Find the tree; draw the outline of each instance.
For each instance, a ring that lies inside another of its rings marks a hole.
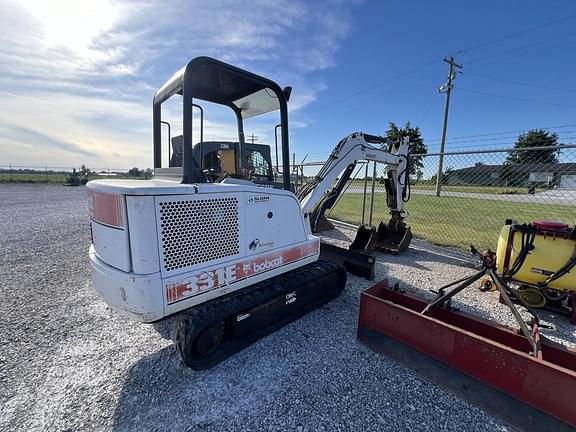
[[[442,174],[441,181],[442,185],[448,183],[452,174],[454,170],[453,166],[449,166]],[[437,175],[435,174],[431,176],[430,183],[435,185],[436,181]]]
[[[558,137],[556,133],[551,133],[541,129],[534,129],[519,135],[514,146],[514,149],[509,152],[506,160],[503,165],[500,177],[510,186],[518,186],[525,185],[529,176],[529,171],[517,169],[521,165],[528,166],[532,165],[531,169],[537,170],[538,168],[534,165],[558,163],[559,149],[555,148],[536,150],[525,150],[534,147],[549,147],[558,145]]]
[[[408,135],[410,142],[409,146],[410,158],[410,167],[409,171],[410,175],[415,175],[418,171],[422,172],[423,165],[422,161],[423,155],[427,153],[427,147],[422,138],[420,129],[417,127],[413,128],[408,120],[403,128],[399,128],[394,122],[389,122],[389,128],[386,132],[386,137],[388,144],[392,143],[396,143],[404,137]]]
[[[132,167],[128,172],[128,176],[131,177],[140,177],[143,175],[143,171],[136,167]]]
[[[541,129],[535,129],[519,135],[514,146],[514,150],[509,152],[506,162],[511,164],[558,163],[559,149],[550,149],[527,151],[525,149],[536,147],[549,147],[558,145],[558,137],[556,133],[551,133]]]
[[[152,178],[153,174],[153,170],[151,168],[147,168],[144,172],[144,175],[145,179],[149,179]]]

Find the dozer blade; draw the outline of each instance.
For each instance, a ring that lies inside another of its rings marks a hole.
[[[355,238],[349,248],[351,250],[379,251],[396,254],[404,252],[408,249],[412,239],[412,234],[409,226],[404,226],[393,228],[381,221],[378,228],[367,225],[361,225],[358,230]]]
[[[320,253],[320,259],[342,265],[346,270],[348,272],[357,276],[370,280],[374,278],[375,264],[375,258],[367,254],[345,249],[325,242],[321,242]]]
[[[358,338],[375,350],[382,352],[421,375],[522,430],[531,431],[573,431],[576,426],[576,411],[573,404],[576,399],[576,352],[568,348],[544,338],[540,340],[542,357],[534,357],[529,354],[531,348],[527,338],[513,329],[463,312],[438,307],[431,309],[428,314],[421,313],[429,304],[414,295],[390,288],[387,281],[383,280],[363,292],[361,296],[358,330]]]

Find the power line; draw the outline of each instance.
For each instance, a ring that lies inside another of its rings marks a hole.
[[[545,40],[540,40],[529,44],[503,50],[486,56],[471,60],[469,64],[473,64],[487,60],[489,60],[503,56],[507,59],[512,59],[518,57],[518,55],[509,56],[508,53],[513,52],[518,53],[526,50],[526,49],[541,45],[545,45],[551,42],[555,42],[559,39],[562,39],[567,37],[576,36],[576,33],[572,32],[556,36]]]
[[[390,83],[422,70],[430,66],[439,62],[440,61],[434,58],[422,64],[385,80],[379,81],[327,103],[326,107],[330,107],[336,104],[348,100],[360,94],[365,93],[383,85]],[[456,55],[460,53],[465,54],[478,49],[488,46],[528,33],[574,18],[576,14],[573,14],[548,22],[534,26],[497,38],[489,40],[467,48],[463,48],[456,51]],[[308,112],[312,113],[325,110],[321,107],[317,110],[311,110]]]
[[[515,139],[514,141],[510,141],[494,143],[478,145],[467,145],[453,146],[455,147],[450,149],[453,151],[463,149],[475,148],[476,149],[492,147],[499,146],[504,146],[509,145],[513,146],[516,142]],[[572,136],[570,137],[569,137],[564,138],[568,140],[572,140],[576,139],[576,136]],[[563,142],[558,144],[558,146],[559,146],[566,144],[570,144],[568,143]]]
[[[558,19],[534,26],[500,37],[466,48],[463,48],[455,52],[455,54],[466,54],[474,50],[475,50],[498,43],[535,31],[551,26],[563,21],[569,20],[576,17],[576,14],[572,14]]]
[[[431,98],[431,99],[429,104],[425,110],[419,118],[419,122],[415,125],[421,125],[428,115],[432,107],[436,101],[435,97]]]
[[[457,144],[452,147],[460,149],[473,148],[477,148],[481,146],[484,147],[489,147],[507,145],[514,145],[516,142],[516,137],[511,137],[509,138],[503,138],[508,141],[504,141],[493,143],[484,143],[480,144],[466,143],[466,145],[457,145]],[[557,140],[559,141],[572,140],[576,139],[576,136],[567,136]],[[559,145],[566,144],[564,141],[558,144]]]
[[[538,85],[538,84],[525,83],[516,81],[503,79],[484,75],[467,72],[466,75],[503,83],[529,87],[545,89],[550,90],[570,92],[576,92],[576,89],[570,89],[554,87]]]
[[[510,137],[502,136],[491,138],[472,139],[460,140],[450,140],[447,142],[453,145],[454,144],[458,144],[473,143],[491,141],[496,141],[504,139],[516,139],[517,135],[513,135],[515,136],[508,136]],[[562,133],[568,134],[569,133],[576,133],[576,131],[563,131]]]
[[[374,89],[398,80],[412,74],[424,69],[435,63],[439,62],[439,60],[435,59],[424,63],[416,67],[394,76],[388,79],[374,83],[368,86],[327,103],[325,108],[330,108],[335,105],[352,98],[358,95],[365,93]],[[319,107],[319,109],[310,110],[309,113],[314,113],[318,111],[325,111],[324,107]]]
[[[314,111],[316,113],[320,112],[325,113],[331,113],[343,110],[352,111],[363,106],[368,102],[374,99],[387,97],[393,95],[397,96],[415,88],[417,86],[426,83],[438,81],[438,76],[436,75],[430,78],[430,76],[412,81],[405,86],[397,87],[386,92],[377,93],[356,101],[348,105],[344,105],[328,107],[327,109]]]
[[[558,129],[570,127],[576,127],[576,124],[567,124],[565,125],[551,126],[526,129],[521,130],[503,131],[491,133],[462,136],[453,137],[452,139],[470,138],[477,137],[481,137],[508,134],[526,132],[536,129]],[[426,141],[439,141],[441,138],[433,138]]]
[[[494,97],[502,99],[511,100],[522,102],[536,103],[542,105],[542,104],[547,105],[560,107],[565,108],[569,108],[576,109],[576,106],[572,105],[560,104],[532,99],[524,98],[519,98],[511,96],[501,95],[503,94],[497,94],[486,92],[465,88],[460,87],[460,91],[461,90],[486,96]]]

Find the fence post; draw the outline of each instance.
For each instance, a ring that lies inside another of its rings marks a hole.
[[[10,182],[13,182],[13,175],[11,163],[10,165]]]
[[[45,165],[45,170],[47,183],[51,182],[49,180],[47,165]]]
[[[365,173],[364,184],[363,195],[362,214],[361,221],[361,225],[364,225],[365,219],[365,210],[367,194],[366,195],[367,189],[367,184],[368,178],[367,180],[369,167],[369,162],[366,162]]]
[[[371,202],[369,216],[369,225],[372,226],[373,216],[373,210],[375,198],[375,187],[376,167],[376,161],[374,161],[373,171],[371,189]]]

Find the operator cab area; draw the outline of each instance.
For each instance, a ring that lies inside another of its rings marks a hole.
[[[192,149],[193,157],[196,163],[200,166],[211,181],[215,182],[226,176],[237,177],[239,173],[236,156],[240,150],[239,142],[227,141],[205,141],[201,139]],[[247,174],[248,178],[256,182],[275,182],[275,169],[272,164],[270,146],[262,144],[245,143]],[[170,168],[182,167],[183,141],[183,135],[178,135],[170,138],[171,148],[169,163]]]
[[[237,179],[248,180],[258,184],[290,190],[289,156],[287,106],[291,91],[290,86],[282,89],[272,81],[208,57],[199,57],[192,60],[165,83],[154,95],[153,109],[154,163],[154,178],[175,181],[185,184],[220,182],[226,179]],[[262,138],[254,136],[254,129],[266,139],[273,137],[275,144],[275,165],[273,164],[270,146],[254,142]],[[251,127],[248,133],[244,132],[246,127]],[[279,160],[281,154],[281,167]]]

